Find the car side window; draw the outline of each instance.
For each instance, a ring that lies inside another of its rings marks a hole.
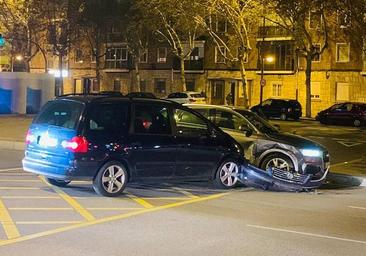
[[[244,127],[250,127],[250,125],[248,121],[244,118],[234,113],[226,111],[218,110],[216,110],[215,121],[215,122],[219,127],[224,128],[236,130],[241,130],[243,126]]]
[[[97,134],[102,135],[110,135],[123,134],[127,132],[128,128],[128,106],[121,104],[98,104],[93,106],[92,106],[89,112],[86,122],[86,130],[88,134],[97,135]]]
[[[143,134],[151,134],[164,135],[168,135],[172,133],[168,109],[167,107],[159,105],[146,105],[140,104],[135,106],[135,112],[133,125],[133,129],[134,133]]]
[[[173,113],[174,115],[174,119],[178,136],[196,137],[198,136],[207,135],[209,131],[207,123],[201,118],[198,116],[192,113],[185,110],[179,109],[174,109]]]

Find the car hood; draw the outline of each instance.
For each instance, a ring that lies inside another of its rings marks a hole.
[[[270,134],[266,134],[265,136],[269,139],[275,141],[279,143],[285,144],[293,146],[297,148],[318,148],[322,150],[322,151],[326,151],[326,148],[320,144],[313,141],[297,135],[295,135],[288,133],[272,133]]]

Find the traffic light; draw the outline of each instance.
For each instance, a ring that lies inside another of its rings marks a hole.
[[[2,35],[1,33],[0,36],[0,47],[3,47],[5,44],[5,39]]]

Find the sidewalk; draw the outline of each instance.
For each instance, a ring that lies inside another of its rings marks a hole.
[[[26,133],[31,122],[32,122],[33,116],[8,115],[10,116],[0,116],[0,149],[17,150],[24,150],[25,146],[25,141]],[[329,176],[332,180],[336,181],[339,180],[343,183],[344,182],[355,184],[359,184],[359,186],[366,186],[366,157],[364,158],[342,164],[332,165]]]

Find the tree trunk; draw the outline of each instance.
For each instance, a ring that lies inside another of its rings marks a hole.
[[[247,82],[246,76],[245,63],[244,56],[240,58],[240,70],[242,83],[243,89],[243,106],[246,108],[248,108],[248,97],[246,88]],[[235,97],[235,95],[232,95],[232,97]]]
[[[58,63],[58,69],[60,73],[56,80],[56,96],[63,95],[63,77],[62,73],[63,67],[63,56],[61,52],[60,51],[58,58],[59,56]]]
[[[310,53],[308,53],[306,59],[306,72],[305,70],[306,78],[306,83],[305,81],[306,89],[306,117],[310,118],[311,116],[311,81],[312,63],[312,58]]]
[[[185,69],[184,62],[185,62],[184,58],[180,58],[180,65],[181,79],[182,87],[182,91],[186,91],[186,86],[185,73]]]
[[[141,88],[140,83],[141,80],[139,70],[139,57],[135,57],[134,63],[135,67],[136,77],[136,83],[135,90],[136,92],[140,92]]]

